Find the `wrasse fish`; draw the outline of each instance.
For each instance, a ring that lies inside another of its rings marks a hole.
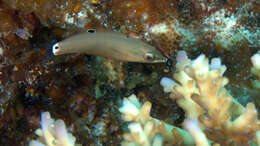
[[[149,63],[162,63],[168,60],[154,47],[148,44],[136,39],[128,37],[122,34],[113,32],[102,32],[88,31],[88,32],[76,35],[68,38],[64,40],[53,45],[52,49],[53,55],[58,55],[74,53],[84,53],[92,55],[101,56],[122,61],[132,62]]]

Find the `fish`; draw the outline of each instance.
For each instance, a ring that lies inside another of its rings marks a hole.
[[[123,34],[115,32],[103,32],[89,31],[87,32],[78,34],[70,37],[62,41],[55,43],[52,48],[53,55],[59,55],[75,53],[83,53],[91,55],[100,56],[121,61],[129,62],[148,63],[167,63],[167,58],[162,55],[160,51],[159,51],[154,47],[142,41],[137,39],[131,38]]]

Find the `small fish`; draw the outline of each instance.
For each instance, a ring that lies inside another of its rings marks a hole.
[[[53,45],[52,50],[54,55],[58,55],[74,53],[84,53],[92,55],[101,56],[122,61],[132,62],[149,63],[165,63],[167,60],[156,48],[148,44],[136,39],[128,37],[122,34],[113,32],[102,32],[88,31],[88,32],[76,35],[68,38],[64,40]]]

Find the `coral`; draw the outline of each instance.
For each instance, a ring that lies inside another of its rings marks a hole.
[[[190,119],[186,119],[188,120],[185,120],[184,125],[185,129],[187,129],[194,139],[195,142],[197,146],[209,146],[209,143],[205,135],[201,129],[200,128],[197,120]]]
[[[67,131],[65,124],[63,120],[56,120],[52,119],[49,112],[43,112],[41,115],[41,129],[37,129],[35,133],[39,136],[39,140],[34,140],[30,141],[29,146],[52,146],[74,146],[75,144],[75,138],[72,134]]]
[[[172,83],[166,85],[164,77],[161,81],[161,85],[169,91],[167,86],[173,87],[172,91],[171,98],[176,99],[178,104],[186,111],[186,118],[199,121],[199,125],[209,139],[220,144],[228,145],[235,142],[240,144],[244,143],[248,143],[260,128],[260,122],[257,118],[257,111],[253,103],[248,103],[245,108],[240,104],[230,95],[229,95],[224,86],[228,84],[228,79],[222,76],[227,68],[223,65],[222,66],[219,58],[212,58],[210,65],[208,60],[203,54],[193,60],[189,59],[184,51],[179,51],[177,57],[177,62],[176,67],[178,71],[174,74],[174,78],[178,83],[169,82],[167,78],[167,83]]]
[[[196,145],[205,146],[209,145],[211,143],[215,143],[223,145],[238,144],[248,144],[254,137],[259,141],[259,136],[260,122],[257,117],[257,111],[253,103],[248,103],[245,108],[230,95],[228,93],[224,86],[228,84],[228,79],[223,76],[227,66],[222,65],[220,58],[213,58],[210,63],[207,57],[203,54],[191,61],[187,56],[185,51],[179,51],[177,55],[177,63],[176,65],[177,71],[174,75],[174,78],[177,82],[165,77],[161,79],[161,84],[164,88],[164,92],[172,92],[170,97],[177,100],[178,105],[184,109],[186,113],[186,119],[183,124],[184,128],[192,135],[186,134],[187,131],[172,126],[150,116],[151,104],[150,102],[145,102],[142,106],[134,95],[124,99],[123,105],[119,110],[123,115],[123,120],[130,122],[128,126],[130,133],[125,133],[123,145],[137,144],[145,146],[154,145],[156,144],[161,145],[176,144],[174,145],[186,144],[188,137],[192,136]],[[258,53],[251,58],[255,68],[257,65],[257,59]]]
[[[170,145],[192,145],[193,143],[191,136],[189,135],[187,131],[181,129],[161,121],[150,116],[151,104],[150,102],[145,102],[142,106],[141,104],[138,100],[135,95],[132,95],[127,98],[124,98],[123,104],[121,108],[119,108],[119,110],[123,115],[123,119],[128,122],[131,122],[128,126],[130,133],[125,133],[124,135],[124,139],[125,139],[122,143],[123,146],[127,146],[133,144],[138,144],[144,146],[149,146],[151,145],[156,146],[154,145],[159,146],[163,144]]]
[[[253,80],[252,83],[255,88],[259,88],[260,90],[260,51],[257,51],[259,52],[255,54],[251,57],[251,61],[253,65],[253,67],[251,69],[251,73],[256,76],[257,80]]]
[[[163,87],[164,92],[171,93],[170,97],[176,100],[179,106],[185,110],[186,114],[186,118],[182,125],[184,129],[174,126],[155,118],[150,115],[152,106],[151,102],[147,101],[142,105],[135,95],[124,98],[123,103],[119,110],[124,121],[128,122],[128,132],[123,134],[123,140],[121,144],[124,146],[135,145],[147,146],[178,145],[190,145],[207,146],[211,144],[229,145],[234,144],[248,144],[254,142],[259,144],[260,138],[259,134],[260,122],[257,117],[257,111],[253,103],[249,103],[244,107],[231,96],[225,88],[229,81],[223,75],[227,67],[221,64],[220,58],[214,58],[209,62],[208,58],[203,54],[193,60],[189,59],[185,51],[179,51],[177,55],[176,73],[173,76],[175,81],[169,78],[163,77],[160,82]],[[71,134],[67,132],[65,124],[62,120],[53,120],[48,112],[44,112],[41,116],[41,129],[36,130],[36,134],[40,137],[38,141],[32,140],[29,145],[43,144],[50,145],[54,143],[57,145],[75,145],[75,138]],[[253,69],[254,73],[258,71],[258,53],[252,57]],[[102,132],[106,126],[105,121],[96,123],[96,131]]]

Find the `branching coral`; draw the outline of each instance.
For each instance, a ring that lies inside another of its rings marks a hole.
[[[186,117],[194,120],[198,120],[201,128],[209,139],[219,144],[228,145],[232,143],[247,143],[255,136],[256,132],[260,127],[260,123],[257,117],[257,112],[253,103],[248,103],[245,108],[236,101],[232,96],[228,94],[224,87],[228,82],[227,78],[223,77],[223,73],[225,72],[226,68],[221,62],[219,58],[213,58],[210,64],[205,55],[201,55],[193,61],[189,59],[184,51],[180,51],[177,56],[177,66],[178,72],[174,74],[174,79],[179,83],[174,83],[174,85],[165,84],[165,80],[170,80],[163,78],[161,81],[161,85],[165,88],[170,88],[166,86],[173,86],[171,98],[176,99],[178,104],[186,111]]]
[[[209,146],[209,143],[205,135],[202,130],[201,130],[197,121],[197,120],[188,119],[184,122],[184,126],[186,130],[187,129],[194,139],[195,142],[197,146]]]
[[[188,132],[179,128],[173,126],[156,119],[150,116],[151,104],[150,102],[145,102],[142,106],[141,104],[138,100],[135,95],[133,95],[129,97],[124,99],[122,107],[118,110],[123,114],[123,119],[128,122],[131,122],[129,123],[128,127],[130,131],[129,133],[125,133],[124,136],[125,141],[121,142],[123,146],[133,145],[152,146],[159,146],[163,144],[166,145],[192,145],[193,143],[192,139]]]
[[[252,83],[255,88],[259,88],[260,90],[260,51],[257,51],[259,52],[255,54],[251,57],[251,61],[253,65],[253,67],[251,69],[252,74],[256,76],[257,78],[257,80],[253,80]]]
[[[129,123],[128,126],[129,131],[123,135],[124,140],[122,143],[123,146],[136,146],[134,145],[149,146],[176,145],[190,145],[207,146],[211,144],[220,145],[248,145],[254,143],[260,144],[260,122],[257,116],[257,111],[253,103],[249,103],[244,107],[229,94],[225,88],[229,81],[223,75],[227,67],[222,65],[219,58],[213,58],[210,63],[208,59],[203,54],[193,60],[189,59],[184,51],[179,51],[177,57],[177,63],[176,65],[177,71],[173,76],[175,81],[169,78],[163,77],[160,84],[164,87],[164,91],[171,93],[170,97],[176,100],[179,106],[185,110],[186,114],[186,119],[183,124],[185,130],[168,124],[150,116],[152,104],[147,101],[142,105],[134,94],[123,100],[123,105],[119,109],[123,116],[123,120]],[[46,145],[51,146],[58,145],[73,146],[75,143],[75,139],[71,134],[67,132],[64,122],[61,120],[54,121],[48,112],[44,112],[41,117],[41,125],[42,129],[37,129],[36,134],[40,137],[39,141],[31,140],[30,145]],[[252,72],[259,76],[259,54],[255,54],[252,58],[253,65]]]
[[[41,114],[41,129],[37,129],[35,133],[39,136],[39,140],[34,140],[30,141],[29,146],[74,146],[75,144],[75,138],[71,133],[67,132],[67,130],[64,121],[60,120],[56,120],[52,119],[49,112],[45,112]]]

